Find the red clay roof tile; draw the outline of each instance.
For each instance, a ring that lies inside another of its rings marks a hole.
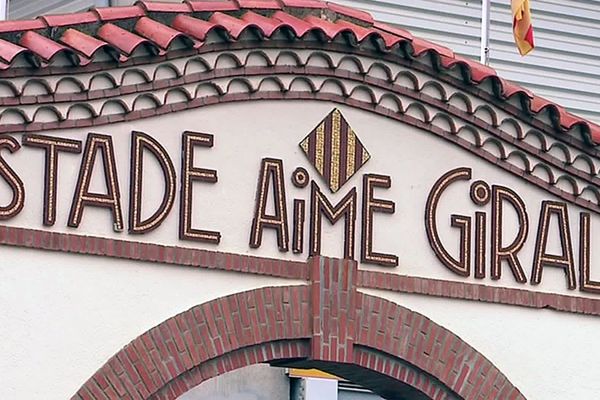
[[[231,0],[211,1],[201,1],[185,0],[191,7],[194,12],[200,12],[207,11],[205,12],[226,11],[235,11],[239,10],[238,5]]]
[[[220,12],[216,12],[210,17],[210,22],[222,26],[227,29],[227,30],[234,39],[237,39],[247,28],[252,27],[257,27],[256,25],[249,23],[245,21]]]
[[[73,48],[89,58],[92,58],[97,51],[103,48],[110,52],[111,51],[118,53],[118,51],[103,41],[95,38],[70,27],[63,34],[60,39],[62,43]]]
[[[137,22],[134,28],[134,31],[149,40],[153,42],[162,48],[167,49],[173,40],[179,37],[186,39],[190,39],[182,33],[170,27],[160,23],[147,17],[142,17]]]
[[[345,6],[330,2],[328,2],[327,5],[330,10],[338,14],[353,18],[365,22],[369,24],[373,24],[374,22],[372,15],[367,12],[353,8]]]
[[[471,75],[472,80],[478,83],[489,77],[497,77],[496,71],[492,68],[475,61],[474,60],[457,55],[452,58],[448,57],[441,57],[442,65],[447,68],[452,68],[456,64],[462,64],[468,67]]]
[[[97,36],[109,43],[127,55],[131,55],[139,46],[144,44],[153,47],[151,46],[157,47],[153,43],[148,40],[115,25],[110,23],[106,23],[97,31]]]
[[[139,1],[135,3],[143,8],[146,12],[164,12],[187,13],[193,11],[191,7],[188,3],[157,2],[153,1]]]
[[[291,15],[282,11],[278,11],[273,14],[272,18],[284,23],[292,28],[298,37],[302,37],[309,31],[314,27],[311,24],[301,19]]]
[[[407,40],[412,41],[413,37],[413,36],[410,32],[400,28],[376,21],[373,26],[377,29],[381,30],[390,34],[401,37],[402,38]]]
[[[428,51],[434,50],[439,54],[444,57],[453,58],[455,57],[454,52],[450,49],[444,46],[436,44],[424,39],[413,37],[412,44],[415,52],[415,56],[419,56]]]
[[[337,20],[336,25],[346,28],[353,32],[356,37],[358,42],[362,42],[364,40],[370,35],[376,35],[376,34],[380,36],[375,29],[371,28],[365,28],[344,20]]]
[[[141,6],[135,5],[134,6],[116,7],[110,7],[94,8],[92,11],[96,13],[99,19],[103,21],[111,21],[115,20],[133,18],[140,17],[145,15],[144,9]]]
[[[322,9],[327,8],[326,2],[321,0],[279,0],[283,7],[306,8],[311,8]]]
[[[89,62],[97,50],[103,48],[113,52],[123,52],[117,59],[124,62],[141,45],[145,45],[154,53],[162,54],[175,38],[204,41],[211,30],[221,30],[224,36],[239,37],[247,28],[255,28],[268,38],[282,26],[289,27],[298,38],[313,30],[322,31],[327,38],[332,39],[343,32],[352,32],[358,42],[381,37],[386,50],[402,42],[411,42],[416,57],[431,51],[438,53],[442,68],[452,68],[458,64],[468,72],[467,76],[473,85],[491,77],[499,81],[501,98],[507,99],[516,94],[522,94],[531,100],[522,105],[526,112],[539,113],[551,107],[557,119],[558,129],[568,130],[579,126],[596,143],[600,143],[600,126],[574,115],[552,102],[534,95],[531,91],[499,77],[496,71],[473,60],[456,55],[451,49],[413,36],[406,30],[373,20],[370,13],[333,3],[327,3],[321,0],[187,0],[181,3],[151,2],[144,0],[133,6],[100,8],[87,12],[68,15],[53,15],[26,21],[10,21],[0,22],[0,33],[20,32],[18,43],[10,42],[8,38],[0,39],[0,70],[10,68],[13,60],[20,54],[26,54],[34,67],[40,67],[37,56],[49,63],[58,53],[64,53],[74,62],[83,65]],[[103,24],[96,34],[100,40],[78,30],[81,25],[112,21],[133,18],[135,23],[131,25],[136,33],[110,23]],[[298,15],[306,15],[306,9],[328,9],[326,16],[318,17],[314,11],[302,19],[290,14],[294,8],[302,9]],[[50,39],[48,27],[68,27],[60,39],[62,44]],[[175,18],[164,18],[169,24],[151,19],[146,13],[175,13]],[[261,15],[252,11],[258,9],[276,10],[269,16]],[[356,23],[348,22],[347,17],[360,21]],[[242,9],[243,13],[227,14]],[[196,47],[202,44],[194,41]]]
[[[33,31],[26,31],[19,41],[20,45],[27,48],[47,62],[60,53],[64,53],[68,55],[74,55],[73,50]],[[75,58],[79,58],[75,56]]]
[[[546,107],[554,105],[552,102],[546,99],[539,96],[534,96],[531,100],[530,107],[531,111],[535,112],[533,113],[538,113],[542,111]]]
[[[42,29],[48,26],[46,24],[41,18],[36,20],[16,20],[0,21],[0,33],[19,32]]]
[[[506,98],[510,97],[517,93],[522,93],[530,98],[534,97],[533,93],[529,90],[512,82],[502,78],[499,78],[502,85],[502,95]]]
[[[28,49],[12,43],[8,41],[0,39],[0,59],[10,64],[17,56],[21,54],[28,53],[33,54]]]
[[[289,26],[286,24],[273,18],[269,18],[256,13],[251,11],[249,11],[242,16],[243,20],[249,23],[260,27],[265,36],[270,37],[275,31],[283,26]]]
[[[172,24],[174,28],[181,32],[185,33],[199,40],[204,41],[209,32],[219,26],[210,22],[192,17],[187,15],[179,14],[174,19]]]
[[[389,49],[398,43],[403,42],[408,42],[410,41],[401,36],[391,34],[385,31],[375,28],[374,30],[384,41],[385,46]]]
[[[343,31],[351,30],[351,29],[317,17],[310,15],[306,17],[305,16],[304,21],[308,22],[312,27],[312,29],[318,29],[324,33],[330,39],[334,38]]]
[[[49,15],[38,17],[42,20],[49,26],[54,27],[59,27],[80,24],[84,24],[97,22],[98,18],[96,14],[91,11],[86,12],[69,14],[53,15]]]
[[[596,124],[591,123],[581,118],[580,119],[580,123],[581,123],[587,127],[590,131],[590,138],[593,143],[596,144],[600,143],[600,126]]]
[[[578,124],[581,122],[581,118],[576,116],[568,111],[561,107],[559,107],[558,112],[559,110],[560,120],[560,124],[562,128],[567,130],[571,129],[574,125]]]
[[[251,9],[281,9],[281,4],[276,0],[235,0],[240,8]]]

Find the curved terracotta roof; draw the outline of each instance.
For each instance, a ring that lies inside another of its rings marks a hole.
[[[262,38],[269,38],[281,32],[292,38],[302,38],[311,33],[328,42],[344,37],[351,45],[368,41],[385,53],[401,47],[408,57],[433,56],[440,71],[459,67],[468,83],[476,85],[491,79],[499,97],[507,102],[518,95],[517,103],[526,112],[534,115],[544,111],[549,111],[554,126],[559,132],[580,129],[587,142],[594,145],[600,143],[600,126],[570,113],[563,107],[536,95],[524,88],[500,77],[494,69],[467,58],[456,55],[451,49],[413,36],[408,31],[375,21],[368,12],[320,0],[187,0],[182,3],[167,3],[139,1],[134,6],[105,8],[96,8],[86,12],[66,15],[43,16],[31,21],[0,21],[0,76],[10,70],[20,69],[22,65],[13,62],[22,53],[32,68],[42,69],[52,66],[59,54],[64,54],[74,67],[84,66],[94,62],[95,55],[104,48],[118,62],[127,62],[142,47],[151,55],[164,55],[170,51],[174,42],[182,43],[185,48],[198,49],[213,31],[230,40],[236,40],[246,33]]]

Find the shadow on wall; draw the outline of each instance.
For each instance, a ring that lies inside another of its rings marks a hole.
[[[285,368],[278,368],[263,364],[258,364],[229,372],[223,375],[207,381],[192,389],[178,398],[178,400],[282,400],[289,399],[290,390],[289,383],[289,379],[285,372]]]

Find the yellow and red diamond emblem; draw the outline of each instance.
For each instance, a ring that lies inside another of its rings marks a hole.
[[[335,193],[370,159],[370,155],[358,138],[356,134],[338,109],[334,109],[309,135],[299,143],[302,150],[316,170],[327,183],[331,191]]]

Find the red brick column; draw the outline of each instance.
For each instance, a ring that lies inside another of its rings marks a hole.
[[[343,363],[353,363],[353,349],[356,327],[355,321],[357,292],[356,288],[357,266],[356,261],[335,259],[322,257],[314,257],[309,260],[311,279],[310,287],[311,295],[312,336],[311,344],[312,359],[316,361],[329,361]]]

